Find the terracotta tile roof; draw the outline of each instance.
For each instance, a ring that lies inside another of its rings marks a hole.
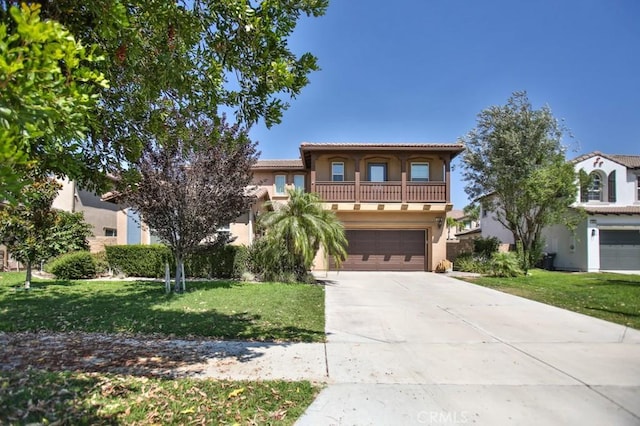
[[[447,217],[451,217],[455,219],[459,219],[465,216],[465,212],[464,214],[463,210],[457,210],[456,209],[449,211],[446,215]]]
[[[245,193],[246,195],[255,197],[259,199],[262,198],[268,194],[268,191],[266,187],[260,186],[249,186],[245,188]]]
[[[635,169],[636,168],[640,168],[640,155],[609,155],[613,160],[618,162],[624,165],[629,168]]]
[[[312,148],[378,148],[387,149],[410,148],[428,148],[437,149],[462,150],[464,149],[464,145],[459,143],[348,143],[342,142],[320,143],[304,142],[300,144],[301,150]]]
[[[305,169],[301,159],[273,159],[271,160],[258,160],[251,169]]]
[[[588,213],[593,214],[611,214],[622,215],[620,214],[629,215],[640,214],[640,206],[583,206],[584,210]]]
[[[631,155],[609,154],[605,154],[599,151],[593,151],[593,152],[582,155],[570,161],[574,164],[586,160],[593,157],[602,157],[618,163],[632,169],[640,168],[640,155]]]

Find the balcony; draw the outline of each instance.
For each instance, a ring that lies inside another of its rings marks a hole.
[[[446,186],[446,182],[406,182],[403,189],[403,183],[399,181],[375,182],[361,182],[358,184],[352,181],[350,182],[315,182],[315,192],[319,194],[322,199],[327,202],[377,202],[430,203],[432,202],[443,203],[447,202]]]

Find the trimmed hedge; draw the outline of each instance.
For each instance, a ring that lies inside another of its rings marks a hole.
[[[223,245],[209,248],[197,253],[188,256],[185,262],[185,272],[188,277],[207,278],[239,278],[243,273],[247,271],[248,253],[248,249],[244,246]]]
[[[165,264],[168,260],[173,276],[175,269],[175,261],[168,247],[161,245],[116,245],[105,247],[108,261],[111,268],[128,276],[164,278],[165,270]],[[187,277],[196,278],[238,278],[247,271],[248,251],[246,247],[242,246],[223,245],[223,246],[208,247],[197,253],[189,255],[185,260],[185,273]]]
[[[171,261],[172,257],[169,248],[163,245],[111,245],[105,247],[108,263],[113,270],[128,276],[157,278],[165,276],[165,264],[167,260]]]
[[[48,263],[45,269],[59,279],[71,280],[78,279],[94,278],[96,275],[96,262],[93,256],[87,251],[81,251],[79,252],[74,252],[62,255]]]

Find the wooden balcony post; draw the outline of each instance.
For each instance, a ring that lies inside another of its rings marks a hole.
[[[311,156],[311,162],[310,181],[310,186],[311,192],[316,192],[316,155],[312,153]]]
[[[360,181],[360,156],[355,156],[354,161],[355,159],[355,189],[354,187],[355,195],[355,203],[359,203],[361,202]]]
[[[407,200],[407,158],[406,156],[402,156],[400,157],[401,167],[401,202],[406,204]]]
[[[446,202],[449,203],[451,202],[451,195],[450,190],[451,192],[450,173],[450,160],[446,158],[445,163],[445,179]]]

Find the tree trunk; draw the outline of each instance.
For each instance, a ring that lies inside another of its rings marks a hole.
[[[180,289],[182,277],[182,257],[178,255],[175,256],[176,264],[176,269],[175,278],[174,291],[176,292],[180,292]]]
[[[29,260],[27,260],[26,265],[26,277],[24,285],[25,290],[29,290],[30,288],[31,281],[32,277],[32,262]]]
[[[166,294],[169,294],[170,292],[170,271],[169,264],[167,261],[165,264],[165,288]]]
[[[185,292],[186,292],[186,279],[185,275],[184,262],[181,262],[181,267],[182,287],[182,291]]]

